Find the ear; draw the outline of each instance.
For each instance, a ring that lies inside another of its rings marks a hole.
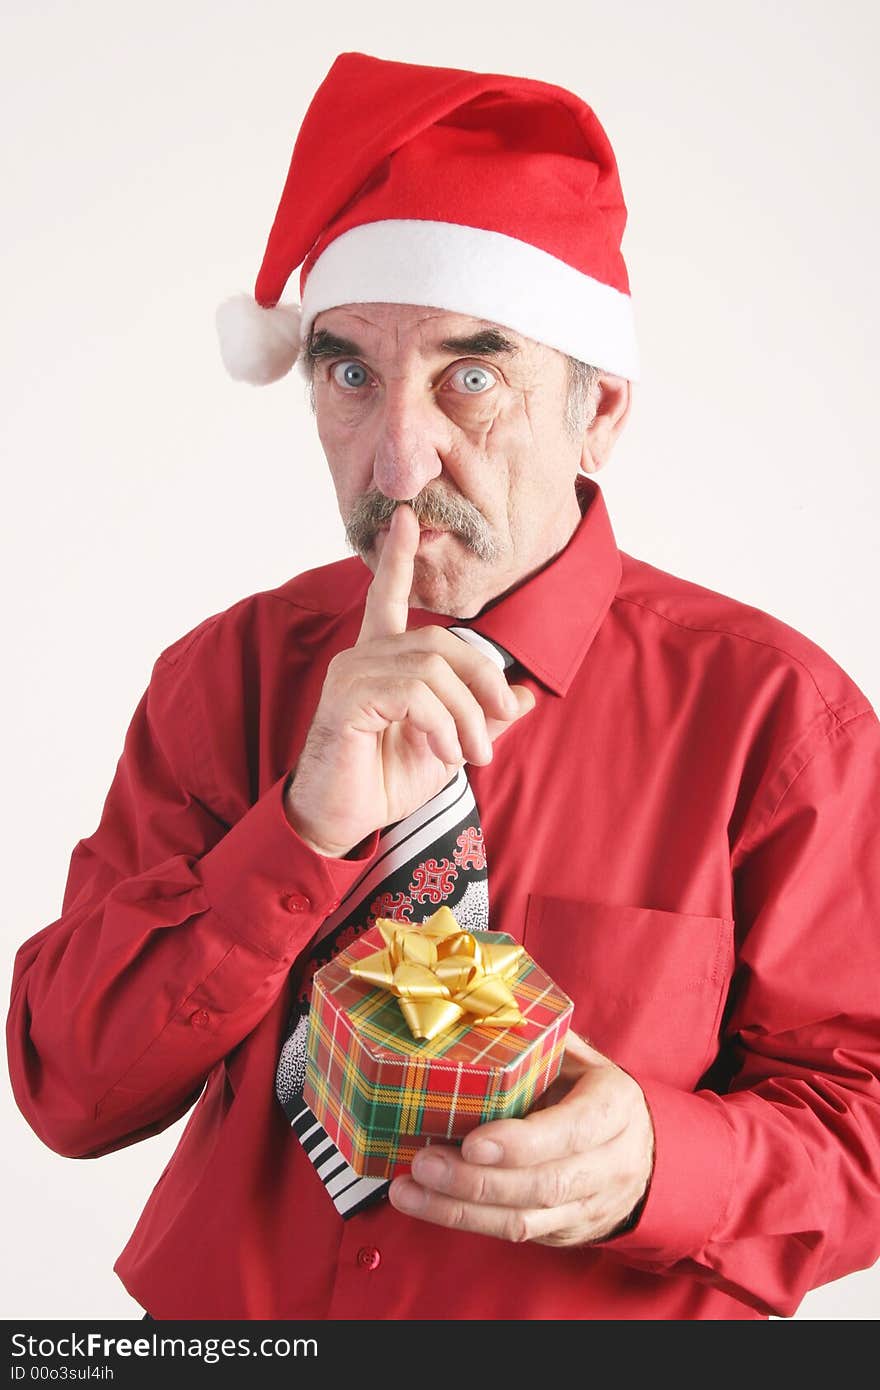
[[[595,407],[595,412],[591,421],[585,429],[581,455],[581,467],[585,473],[595,473],[607,462],[617,438],[622,431],[630,410],[632,386],[628,379],[602,372],[593,388]]]

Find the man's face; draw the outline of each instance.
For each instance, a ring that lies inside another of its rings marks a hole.
[[[545,565],[568,542],[581,516],[573,483],[584,452],[584,436],[575,437],[565,415],[569,384],[568,362],[560,353],[483,320],[429,308],[387,304],[358,304],[324,310],[314,321],[309,347],[317,424],[350,541],[375,572],[394,504],[411,500],[422,527],[410,604],[465,619]]]

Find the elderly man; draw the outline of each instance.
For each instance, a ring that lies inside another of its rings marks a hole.
[[[878,720],[866,697],[824,651],[772,617],[619,552],[596,479],[626,421],[637,364],[621,238],[626,217],[613,154],[595,114],[576,96],[538,81],[395,64],[348,53],[335,62],[304,119],[251,303],[227,304],[220,323],[231,372],[256,383],[279,379],[299,357],[309,378],[317,425],[355,557],[300,576],[209,618],[162,653],[134,716],[98,830],[75,847],[61,917],[19,950],[9,1024],[11,1074],[19,1106],[38,1135],[60,1154],[95,1157],[151,1135],[196,1108],[115,1269],[153,1318],[744,1318],[793,1313],[807,1289],[873,1263],[880,1251],[880,1084],[877,1073],[880,856],[877,852]],[[527,1117],[481,1124],[458,1146],[432,1144],[391,1184],[357,1176],[303,1103],[303,1050],[313,972],[380,915],[415,922],[426,916],[425,875],[462,917],[518,939],[574,1000],[573,1026],[559,1082]],[[278,302],[298,266],[303,312]],[[455,851],[462,825],[478,864]]]

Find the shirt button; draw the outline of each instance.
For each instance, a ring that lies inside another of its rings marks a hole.
[[[381,1253],[377,1248],[370,1246],[365,1246],[360,1248],[357,1254],[357,1264],[361,1267],[368,1270],[375,1270],[379,1265],[381,1261]]]
[[[204,1010],[196,1010],[190,1016],[189,1021],[192,1027],[203,1028],[207,1026],[210,1020],[209,1014]]]
[[[284,895],[282,902],[287,911],[294,913],[301,913],[308,912],[311,907],[310,901],[305,895],[292,892]]]

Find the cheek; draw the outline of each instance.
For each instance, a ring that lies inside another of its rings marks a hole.
[[[579,451],[565,426],[561,407],[554,401],[547,401],[541,392],[524,391],[519,401],[517,410],[511,413],[508,430],[504,433],[504,447],[517,483],[517,490],[523,495],[532,494],[549,499],[562,487],[567,488],[572,479]]]
[[[325,387],[315,392],[315,416],[318,434],[322,444],[326,448],[350,450],[353,445],[363,450],[374,433],[374,427],[371,423],[376,413],[369,408],[373,403],[370,398],[353,395],[349,397]]]
[[[488,472],[492,481],[496,505],[504,510],[511,539],[515,542],[527,540],[533,533],[544,529],[548,517],[557,515],[563,490],[570,488],[569,475],[574,469],[568,467],[566,449],[570,452],[571,442],[562,439],[556,422],[544,417],[525,392],[513,409],[494,420],[485,440],[485,455],[490,465]]]
[[[483,442],[483,451],[489,465],[489,475],[498,493],[510,495],[528,485],[530,480],[538,482],[538,470],[536,466],[538,452],[527,415],[521,404],[517,404],[513,409],[498,414],[489,424]]]
[[[354,429],[345,421],[335,415],[328,417],[318,415],[317,420],[317,429],[341,511],[345,514],[353,502],[369,489],[372,481],[374,449],[369,438],[369,431]]]
[[[371,401],[369,397],[353,395],[348,397],[325,386],[315,390],[315,414],[320,441],[338,445],[349,445],[356,431],[359,435],[369,431]]]

